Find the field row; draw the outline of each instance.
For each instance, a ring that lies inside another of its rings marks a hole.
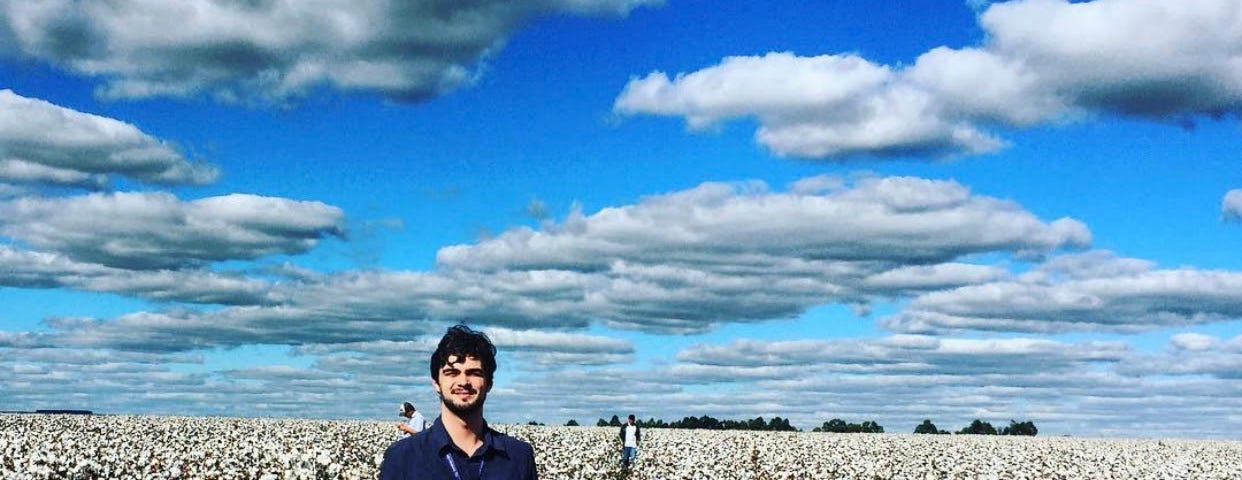
[[[494,427],[530,442],[535,447],[540,476],[544,480],[622,478],[634,480],[703,479],[1194,479],[1233,480],[1242,478],[1242,441],[1128,440],[950,435],[848,434],[651,429],[645,431],[637,464],[627,473],[619,468],[619,445],[616,428],[498,425]],[[397,438],[392,422],[178,417],[0,415],[0,479],[46,479],[57,478],[374,479],[385,447]]]

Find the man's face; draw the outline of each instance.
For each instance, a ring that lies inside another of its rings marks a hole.
[[[460,416],[472,414],[480,409],[485,401],[487,392],[490,387],[486,379],[485,372],[479,359],[472,356],[461,357],[451,354],[444,366],[438,371],[436,380],[433,385],[445,406],[451,411]]]

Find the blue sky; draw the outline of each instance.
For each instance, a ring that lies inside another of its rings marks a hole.
[[[398,10],[398,2],[327,2],[314,8],[277,2],[33,2],[0,0],[0,321],[0,409],[83,408],[112,413],[387,418],[402,399],[435,411],[425,360],[445,326],[464,321],[489,333],[503,352],[487,415],[495,422],[587,422],[632,412],[642,417],[787,418],[805,430],[833,418],[877,421],[893,432],[910,431],[925,418],[954,431],[977,417],[999,425],[1031,419],[1046,433],[1097,436],[1234,437],[1242,422],[1242,285],[1242,177],[1238,115],[1242,102],[1242,11],[1233,1],[1055,0],[903,2],[720,2],[617,0],[430,2]]]

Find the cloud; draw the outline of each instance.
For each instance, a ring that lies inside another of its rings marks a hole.
[[[96,189],[104,187],[111,176],[122,176],[146,182],[167,185],[212,183],[218,178],[218,172],[214,167],[190,161],[169,144],[144,133],[134,126],[120,121],[68,109],[41,100],[22,97],[7,89],[0,91],[0,182],[12,184],[33,185],[41,184]]]
[[[544,220],[548,218],[549,214],[546,203],[536,198],[532,198],[527,204],[523,212],[529,217],[536,220]]]
[[[1172,337],[1170,343],[1175,349],[1185,351],[1205,351],[1213,348],[1217,346],[1219,342],[1216,338],[1208,335],[1193,333],[1186,333],[1176,335]]]
[[[31,405],[35,408],[90,408],[97,412],[164,413],[190,408],[220,414],[270,415],[296,407],[300,416],[374,418],[377,413],[366,408],[408,398],[429,411],[434,411],[435,399],[426,383],[426,362],[445,326],[439,323],[419,333],[408,332],[404,339],[304,344],[289,349],[294,357],[269,363],[254,359],[247,365],[204,373],[175,373],[176,364],[202,365],[204,354],[198,353],[116,350],[109,348],[74,347],[61,343],[48,347],[4,341],[4,333],[0,335],[0,383],[12,388],[0,389],[0,402],[13,405]],[[584,374],[576,368],[564,370],[564,354],[577,366],[580,359],[594,359],[580,365],[600,365],[632,360],[633,346],[622,340],[589,334],[486,328],[500,352],[501,369],[497,375],[497,396],[512,395],[515,371],[560,371],[565,377]],[[75,393],[71,398],[63,393],[71,387]],[[211,349],[216,353],[228,354],[229,350]]]
[[[165,356],[146,354],[147,358],[136,358],[135,354],[105,350],[75,349],[59,346],[53,349],[0,349],[0,383],[7,386],[0,390],[0,401],[4,404],[56,409],[69,408],[87,409],[100,413],[139,413],[160,414],[199,411],[227,414],[227,395],[245,393],[246,400],[242,403],[257,412],[262,411],[262,393],[234,388],[231,383],[214,380],[212,374],[179,372],[173,368],[184,368],[180,364],[202,364],[201,358],[186,358],[184,354]],[[194,399],[208,399],[216,401],[197,405]],[[281,396],[289,390],[279,390]],[[86,363],[82,359],[94,359]]]
[[[27,364],[44,363],[52,363],[66,365],[95,365],[111,363],[160,365],[169,364],[201,364],[204,357],[200,354],[177,353],[173,354],[164,354],[145,352],[125,352],[106,350],[80,349],[54,347],[52,348],[32,348],[19,351],[11,350],[0,350],[0,361],[22,362]]]
[[[948,290],[928,292],[915,298],[903,312],[881,320],[880,324],[893,331],[926,333],[968,330],[1053,333],[1081,331],[1139,332],[1161,328],[1218,322],[1242,318],[1242,273],[1231,271],[1202,270],[1187,268],[1165,270],[1142,270],[1122,268],[1109,275],[1098,274],[1107,270],[1094,270],[1092,276],[1048,276],[1037,274],[1022,279],[970,285]],[[1120,258],[1122,264],[1133,264]]]
[[[1034,338],[957,338],[898,335],[885,338],[781,341],[743,340],[693,346],[679,353],[675,364],[638,372],[609,369],[550,375],[527,374],[510,386],[506,403],[496,408],[513,416],[528,411],[552,411],[585,424],[614,413],[672,420],[705,414],[732,419],[780,416],[807,430],[835,417],[852,422],[875,419],[893,433],[909,432],[924,419],[932,419],[940,428],[957,430],[979,417],[1001,427],[1009,420],[1033,420],[1044,434],[1084,434],[1127,437],[1158,436],[1229,437],[1237,422],[1229,419],[1229,409],[1238,407],[1238,383],[1191,376],[1167,376],[1157,369],[1135,375],[1115,371],[1144,356],[1122,342],[1095,341],[1071,343]],[[602,384],[627,386],[623,390],[602,395],[589,386]],[[671,384],[663,379],[670,374],[680,380]]]
[[[60,253],[74,260],[130,269],[149,269],[191,267],[222,260],[249,260],[268,255],[302,253],[315,246],[323,236],[343,236],[342,210],[322,203],[242,194],[232,194],[184,202],[167,193],[93,193],[67,198],[21,198],[0,202],[0,234],[22,241],[37,248]]]
[[[864,152],[880,155],[916,155],[958,151],[981,153],[998,149],[1003,143],[968,123],[938,116],[932,98],[924,91],[899,84],[899,76],[890,69],[851,55],[829,55],[799,58],[789,53],[771,53],[761,57],[729,57],[717,66],[671,79],[661,71],[630,81],[615,102],[614,109],[623,114],[684,115],[690,128],[700,130],[727,119],[746,116],[757,117],[761,125],[755,137],[779,155],[807,157],[842,157]]]
[[[521,356],[536,348],[543,352],[625,351],[624,343],[592,334],[487,330],[499,346],[503,362],[487,415],[496,421],[519,422],[530,420],[559,423],[571,417],[586,425],[615,413],[674,420],[693,414],[735,419],[780,416],[807,430],[832,418],[879,421],[890,432],[907,432],[927,417],[944,429],[959,429],[977,417],[1002,426],[1006,420],[1033,420],[1044,434],[1229,438],[1238,426],[1229,413],[1241,407],[1239,384],[1178,366],[1179,355],[1200,354],[1204,360],[1223,352],[1237,353],[1237,339],[1210,338],[1195,333],[1175,337],[1174,345],[1197,345],[1148,355],[1119,342],[1065,342],[1031,338],[956,338],[897,335],[882,338],[793,341],[740,340],[719,344],[698,344],[679,353],[675,364],[641,369],[588,365],[573,369],[531,368]],[[0,348],[0,383],[18,388],[0,389],[0,402],[41,408],[88,407],[100,412],[163,413],[190,408],[203,414],[286,415],[295,408],[302,416],[374,418],[379,406],[395,405],[394,399],[410,399],[426,411],[434,411],[436,401],[427,385],[425,363],[443,324],[403,339],[295,346],[296,355],[312,357],[311,364],[260,363],[208,373],[174,372],[168,364],[197,364],[199,355],[65,348]],[[670,373],[685,381],[668,382]],[[572,346],[579,339],[589,347]]]
[[[930,291],[964,285],[977,284],[1000,280],[1009,277],[1009,271],[1001,267],[955,263],[945,263],[931,266],[922,265],[896,268],[868,277],[864,282],[869,289],[884,292],[897,292],[901,294],[911,294],[923,291]]]
[[[479,328],[488,335],[504,358],[511,358],[527,366],[557,369],[566,366],[592,366],[624,363],[633,360],[634,346],[627,341],[602,336],[577,333],[533,330],[518,330],[499,327]],[[415,360],[419,363],[427,359],[435,349],[443,328],[437,325],[426,327],[427,334],[404,340],[383,340],[330,344],[310,344],[294,347],[294,354],[315,357],[315,368],[354,375],[370,375],[394,370]],[[518,369],[505,364],[506,369]],[[418,374],[426,374],[425,370],[420,370]]]
[[[247,305],[272,303],[267,294],[271,288],[270,282],[240,275],[199,270],[131,270],[90,263],[77,262],[55,253],[25,251],[0,244],[0,286],[23,288],[62,288],[85,291],[113,293],[158,301]]]
[[[486,331],[498,348],[511,352],[516,352],[519,359],[535,364],[555,367],[617,364],[633,361],[634,347],[629,341],[601,336],[533,330],[515,330],[503,328],[492,328]]]
[[[979,21],[989,35],[988,50],[1009,60],[1021,59],[1044,87],[1068,99],[1071,105],[1135,116],[1158,118],[1182,115],[1236,113],[1242,104],[1242,79],[1235,66],[1242,58],[1237,48],[1242,36],[1237,26],[1240,5],[1229,0],[1193,0],[1173,5],[1155,0],[1101,0],[1082,4],[1064,1],[1030,0],[995,4],[982,15]]]
[[[107,98],[132,98],[210,94],[221,100],[282,100],[299,97],[324,86],[344,91],[373,92],[396,100],[418,100],[446,93],[473,81],[479,73],[478,63],[502,46],[506,37],[539,16],[562,13],[622,16],[640,5],[662,3],[656,0],[451,1],[402,2],[389,0],[302,2],[224,2],[200,0],[167,3],[141,0],[123,0],[104,4],[55,0],[37,3],[9,1],[0,3],[0,42],[13,55],[41,60],[78,74],[102,78],[104,83],[98,93]]]
[[[396,340],[426,332],[429,322],[407,318],[368,318],[361,314],[337,311],[326,311],[286,306],[251,307],[247,306],[208,311],[173,310],[129,313],[113,319],[49,319],[44,322],[52,329],[51,333],[32,334],[28,341],[37,345],[57,344],[87,348],[111,348],[121,350],[165,352],[184,352],[210,348],[224,348],[255,344],[278,345],[297,345],[319,343],[344,343],[374,340]]]
[[[0,383],[6,386],[0,390],[0,403],[54,409],[72,408],[87,409],[103,413],[143,411],[152,413],[184,411],[185,406],[147,398],[153,391],[174,392],[192,391],[202,386],[207,374],[175,372],[174,368],[195,367],[203,365],[203,355],[195,353],[126,352],[106,349],[85,349],[56,345],[47,348],[37,347],[7,348],[0,346]],[[0,332],[0,343],[5,335]]]
[[[479,244],[444,247],[437,255],[437,263],[444,268],[477,271],[522,268],[552,268],[598,272],[619,261],[636,264],[711,266],[738,270],[796,261],[878,261],[924,263],[944,262],[967,254],[991,251],[1037,251],[1085,245],[1091,237],[1084,225],[1067,217],[1045,224],[1013,203],[974,194],[957,182],[901,177],[860,179],[851,187],[820,194],[770,192],[763,183],[730,184],[706,183],[689,190],[648,197],[635,205],[604,209],[589,217],[575,211],[562,223],[537,231],[527,228],[515,229]]]
[[[1233,381],[1242,380],[1242,336],[1236,336],[1230,339],[1224,339],[1197,333],[1185,333],[1176,335],[1171,338],[1169,347],[1165,352],[1143,355],[1130,359],[1118,367],[1119,371],[1126,374],[1139,376],[1156,375],[1206,375],[1216,378]]]
[[[521,227],[475,244],[442,248],[436,260],[444,275],[477,275],[476,284],[493,285],[479,294],[482,299],[514,292],[497,305],[510,305],[508,312],[523,312],[525,300],[543,297],[538,306],[556,308],[553,297],[571,310],[545,311],[545,318],[602,319],[616,327],[660,331],[700,331],[720,321],[750,321],[794,316],[810,306],[836,302],[866,304],[873,296],[895,296],[910,292],[997,279],[1001,270],[951,262],[958,257],[985,252],[1033,253],[1085,245],[1091,238],[1085,226],[1071,218],[1044,223],[1011,203],[973,194],[957,183],[909,178],[867,178],[837,190],[815,193],[776,193],[759,183],[733,184],[708,183],[689,190],[646,198],[634,205],[605,209],[589,217],[575,210],[562,224],[548,224],[540,231]]]
[[[1103,0],[1074,3],[1056,0],[1021,0],[990,5],[978,18],[987,35],[983,46],[959,49],[941,47],[928,51],[907,67],[878,65],[851,53],[802,57],[787,53],[725,58],[716,66],[671,76],[661,71],[631,79],[613,104],[617,113],[682,116],[693,130],[743,116],[758,119],[757,141],[779,155],[829,159],[857,156],[941,156],[988,153],[1005,145],[991,130],[1024,127],[1096,114],[1112,114],[1159,120],[1178,120],[1238,113],[1242,103],[1242,79],[1234,65],[1242,60],[1236,47],[1242,39],[1235,21],[1239,7],[1231,0],[1193,0],[1173,6],[1164,2]]]
[[[1224,219],[1232,221],[1242,221],[1242,189],[1236,189],[1228,191],[1222,202],[1222,212]]]
[[[946,338],[912,335],[899,335],[876,340],[855,339],[779,341],[739,340],[723,345],[698,345],[677,354],[678,363],[671,370],[687,380],[728,382],[732,379],[757,379],[774,380],[787,378],[784,370],[796,366],[808,374],[833,372],[853,374],[950,375],[1017,374],[1034,370],[1042,372],[1073,370],[1087,363],[1116,362],[1128,356],[1128,346],[1117,342],[1090,342],[1071,344],[1049,340],[1029,338],[984,339]]]
[[[280,281],[194,270],[143,270],[130,276],[114,267],[75,260],[67,255],[102,259],[131,268],[153,267],[114,253],[98,238],[134,238],[142,249],[166,252],[149,258],[208,261],[205,253],[244,255],[281,248],[292,251],[336,225],[338,211],[320,204],[302,204],[279,199],[216,197],[186,204],[158,194],[96,195],[67,200],[24,200],[26,207],[0,207],[26,242],[68,253],[37,253],[4,248],[0,260],[11,267],[6,283],[44,288],[68,287],[162,299],[235,305],[221,309],[136,312],[113,319],[51,323],[52,331],[35,337],[39,342],[145,351],[179,351],[250,344],[300,345],[400,339],[435,324],[465,322],[501,329],[581,329],[600,322],[616,328],[665,333],[704,332],[730,322],[756,322],[793,317],[815,306],[843,302],[864,311],[870,301],[1008,278],[1003,269],[954,261],[970,254],[1038,253],[1085,244],[1090,236],[1083,224],[1068,218],[1045,223],[1012,203],[974,194],[955,182],[897,178],[863,178],[852,183],[816,182],[838,187],[817,192],[778,193],[758,184],[707,184],[590,215],[574,213],[562,224],[546,223],[543,232],[520,228],[474,245],[442,249],[437,270],[429,272],[362,270],[319,275],[295,273]],[[591,360],[606,363],[628,358],[628,349],[574,356],[572,350],[540,355],[542,363]],[[111,219],[105,226],[93,224],[99,218]],[[252,201],[263,208],[243,208]],[[263,236],[272,230],[286,236]]]
[[[1140,274],[1153,270],[1156,266],[1154,262],[1141,259],[1120,257],[1113,252],[1105,250],[1092,250],[1087,252],[1056,256],[1048,259],[1022,277],[1029,281],[1052,281],[1058,279],[1078,279],[1107,278]]]

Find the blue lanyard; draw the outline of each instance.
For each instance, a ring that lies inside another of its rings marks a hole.
[[[452,458],[452,452],[446,452],[444,456],[445,459],[451,469],[454,476],[456,480],[462,480],[462,478],[455,463]],[[481,459],[479,466],[479,478],[482,479],[482,473],[485,462],[485,459]]]

